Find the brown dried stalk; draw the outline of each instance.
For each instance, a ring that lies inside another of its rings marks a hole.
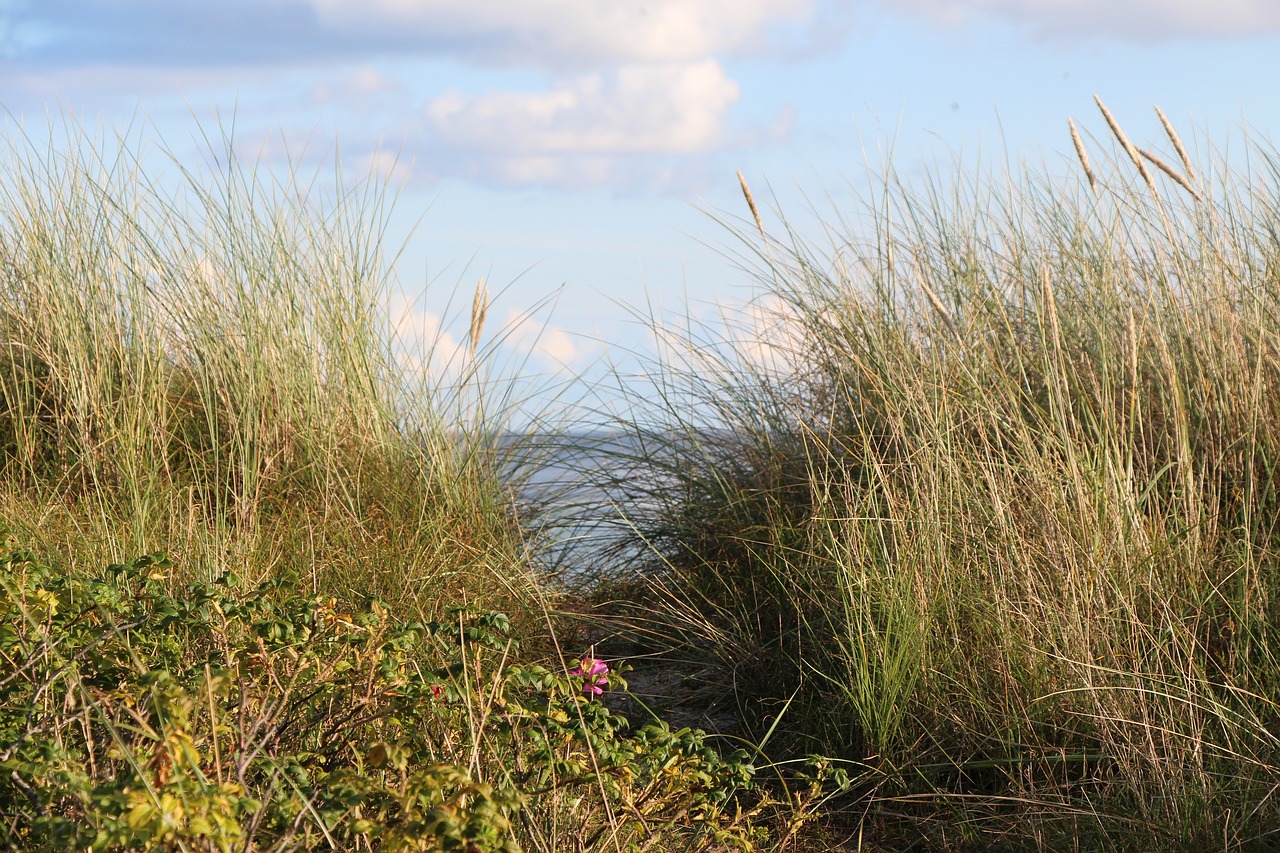
[[[763,239],[766,235],[761,218],[749,187],[741,170],[737,170],[737,176],[746,201]]]
[[[1157,155],[1145,149],[1138,148],[1140,154],[1181,186],[1197,200],[1201,200],[1200,194],[1185,177]]]
[[[478,281],[472,304],[470,326],[468,334],[470,354],[474,357],[486,317],[489,301],[488,289],[482,276]]]
[[[964,339],[957,325],[943,304],[939,296],[930,286],[922,269],[918,265],[916,269],[917,280],[931,306],[958,342],[963,346]]]
[[[1172,125],[1158,105],[1155,110],[1163,126],[1182,162],[1189,182],[1198,184],[1199,180],[1186,151]]]
[[[1068,122],[1072,140],[1079,159],[1094,195],[1099,195],[1099,184],[1096,176],[1091,167],[1087,153],[1082,140],[1074,124],[1073,120],[1069,118]]]
[[[1131,143],[1099,96],[1095,95],[1095,101],[1105,119],[1138,171],[1153,193],[1158,198],[1159,194],[1153,177],[1143,161],[1135,146]]]

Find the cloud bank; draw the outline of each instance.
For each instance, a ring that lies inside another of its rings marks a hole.
[[[256,76],[263,83],[312,68],[315,78],[298,101],[368,119],[371,104],[383,104],[381,134],[393,144],[405,139],[402,161],[416,161],[418,176],[456,176],[500,184],[661,188],[688,174],[688,161],[763,132],[734,124],[729,113],[741,94],[722,63],[729,57],[765,56],[802,46],[815,31],[817,0],[646,0],[630,3],[565,0],[377,0],[221,0],[0,0],[0,55],[8,58],[12,77],[49,95],[51,78],[61,74],[82,88],[96,77],[118,80],[132,72],[152,73],[158,81],[224,68],[238,89]],[[486,92],[460,89],[468,67],[535,75],[540,89],[498,85]],[[332,79],[335,64],[349,67],[346,77]],[[414,63],[433,64],[434,72],[411,69]]]
[[[342,0],[150,0],[9,0],[0,6],[0,36],[10,57],[39,65],[141,64],[175,66],[291,63],[310,60],[328,62],[360,59],[370,55],[451,58],[470,63],[570,71],[615,64],[693,62],[709,57],[767,52],[787,25],[802,25],[812,17],[816,0],[645,0],[633,3],[564,0]]]
[[[497,64],[559,69],[615,64],[693,62],[715,55],[757,52],[769,48],[771,30],[783,24],[803,22],[812,15],[814,0],[647,0],[635,3],[585,2],[578,0],[492,0],[480,4],[470,0],[371,0],[357,5],[345,0],[310,0],[306,4],[325,28],[374,39],[401,38],[408,33],[435,40],[469,59]],[[287,0],[274,0],[279,4],[296,5]]]
[[[593,73],[573,78],[547,90],[529,93],[497,92],[470,98],[452,92],[432,100],[426,107],[427,123],[444,144],[476,150],[507,150],[515,136],[526,153],[688,153],[704,150],[720,142],[719,116],[738,96],[738,87],[715,61],[658,66],[624,66],[605,74]]]
[[[954,28],[1002,19],[1042,37],[1071,40],[1101,37],[1140,40],[1280,33],[1280,3],[1275,0],[802,0],[635,0],[627,3],[590,0],[205,0],[0,0],[0,69],[14,93],[25,89],[32,99],[62,96],[57,81],[79,91],[143,92],[139,86],[185,86],[182,95],[199,98],[192,85],[211,92],[276,89],[304,135],[315,129],[304,108],[337,115],[371,153],[380,137],[392,146],[403,144],[398,164],[424,182],[452,176],[488,184],[690,192],[710,158],[737,145],[783,142],[790,130],[787,112],[743,122],[740,87],[728,70],[735,59],[795,59],[837,46],[859,15],[893,14]],[[477,70],[492,82],[488,89],[474,84]],[[272,115],[273,128],[292,120]]]
[[[726,141],[725,112],[739,97],[739,87],[715,60],[653,65],[628,65],[560,80],[548,89],[529,92],[495,91],[472,97],[450,91],[427,102],[422,118],[429,137],[446,151],[460,152],[473,171],[487,169],[509,183],[616,183],[621,162],[658,155],[678,156],[711,152]]]
[[[1027,27],[1040,36],[1063,39],[1073,39],[1102,37],[1136,41],[1154,41],[1178,38],[1231,37],[1280,33],[1280,4],[1270,0],[1101,0],[879,0],[881,5],[897,12],[922,16],[944,26],[960,25],[985,17],[1001,18]]]
[[[950,25],[984,16],[998,16],[1042,30],[1057,30],[1069,35],[1141,39],[1248,35],[1280,32],[1280,5],[1271,0],[897,0],[640,0],[631,3],[561,0],[253,0],[0,0],[0,57],[33,68],[111,65],[182,67],[358,62],[374,57],[447,58],[465,64],[538,69],[559,74],[635,64],[697,63],[712,58],[764,56],[785,48],[793,54],[815,48],[838,15],[833,9],[882,9]]]

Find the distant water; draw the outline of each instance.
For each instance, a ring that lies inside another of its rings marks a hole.
[[[561,570],[568,581],[617,569],[637,554],[622,549],[630,531],[626,518],[644,509],[646,504],[628,484],[653,481],[655,473],[644,468],[644,443],[633,434],[614,433],[510,435],[502,443],[511,454],[509,472],[523,480],[522,499],[532,508],[546,543],[544,559]],[[625,505],[615,504],[625,494]]]

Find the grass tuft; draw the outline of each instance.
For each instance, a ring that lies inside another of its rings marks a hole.
[[[1277,619],[1280,498],[1280,247],[1273,225],[1280,206],[1277,153],[1254,141],[1251,174],[1213,163],[1219,183],[1192,191],[1195,172],[1179,141],[1189,194],[1161,199],[1140,155],[1099,101],[1100,109],[1141,181],[1130,181],[1115,159],[1095,177],[1073,132],[1086,172],[1079,184],[1029,172],[1005,185],[960,175],[915,192],[889,173],[873,181],[862,210],[839,212],[824,245],[785,229],[757,240],[749,220],[735,231],[774,316],[768,352],[750,315],[724,328],[660,329],[665,354],[643,392],[662,412],[632,427],[630,448],[649,473],[612,484],[638,557],[613,575],[620,636],[670,666],[697,661],[743,720],[743,733],[800,754],[820,753],[849,762],[862,784],[847,813],[857,832],[890,850],[903,843],[945,848],[1268,849],[1275,845],[1280,623]]]
[[[231,138],[207,139],[206,162],[196,167],[168,154],[168,174],[157,174],[154,151],[142,140],[98,134],[70,125],[51,130],[47,150],[20,133],[11,134],[0,178],[0,509],[22,540],[60,552],[72,566],[91,567],[165,549],[196,580],[247,569],[258,578],[296,571],[316,588],[348,599],[381,593],[415,607],[433,608],[442,596],[492,597],[527,603],[540,595],[506,484],[500,481],[495,418],[483,427],[449,402],[460,398],[439,380],[412,376],[400,359],[388,316],[389,254],[381,236],[393,194],[377,180],[349,181],[337,164],[308,176],[295,166],[280,177],[241,159]],[[475,344],[486,306],[478,301],[472,329]]]

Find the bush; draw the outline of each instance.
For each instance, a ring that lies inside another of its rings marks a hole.
[[[573,668],[516,663],[506,615],[454,607],[435,622],[401,623],[376,599],[357,612],[342,613],[331,598],[303,595],[288,576],[244,589],[231,574],[170,594],[170,562],[159,553],[110,567],[97,577],[67,576],[22,550],[10,550],[0,557],[0,650],[7,674],[0,680],[0,835],[12,850],[171,850],[348,849],[510,851],[529,844],[539,849],[591,849],[605,839],[611,848],[730,846],[745,849],[764,836],[753,820],[765,802],[750,798],[757,771],[741,749],[725,757],[710,749],[702,732],[652,723],[633,732],[596,697],[596,685],[625,689],[625,681],[590,659]]]

